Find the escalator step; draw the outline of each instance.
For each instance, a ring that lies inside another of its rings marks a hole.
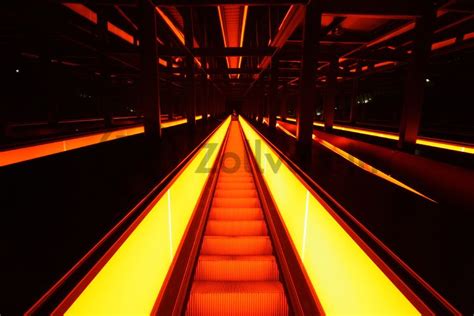
[[[252,198],[214,198],[213,201],[212,206],[215,207],[241,208],[247,208],[260,207],[260,203],[258,198],[254,197]]]
[[[195,273],[195,280],[202,281],[279,281],[279,273],[277,264],[274,256],[200,256]]]
[[[219,183],[234,182],[232,183],[239,182],[248,183],[252,183],[254,182],[253,177],[249,176],[230,176],[226,177],[219,177],[218,182]]]
[[[217,189],[214,194],[214,197],[230,198],[245,197],[243,198],[251,197],[249,198],[256,197],[257,197],[257,191],[254,189],[237,189],[231,190],[221,189]]]
[[[202,255],[244,255],[248,256],[253,255],[272,255],[272,246],[270,238],[267,236],[241,236],[237,237],[217,236],[204,236],[201,252]]]
[[[251,221],[223,221],[209,220],[207,226],[206,230],[205,235],[212,236],[256,236],[267,235],[267,228],[263,220]]]
[[[263,219],[263,215],[262,211],[259,207],[247,208],[225,208],[213,207],[210,212],[209,219],[214,220],[232,220],[236,221],[243,220],[258,220]]]
[[[270,315],[275,316],[284,315],[288,315],[288,307],[283,287],[280,282],[208,282],[198,281],[193,283],[189,300],[187,315],[213,315],[240,316],[246,315],[263,316]]]
[[[252,183],[248,182],[237,182],[239,183],[231,182],[223,182],[217,184],[216,190],[242,190],[249,189],[254,190],[255,188],[255,186],[253,182]]]

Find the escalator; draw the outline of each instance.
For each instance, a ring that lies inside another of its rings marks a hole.
[[[327,195],[327,204],[309,184],[311,180],[258,133],[242,118],[228,118],[136,206],[92,249],[38,300],[25,314],[30,315],[193,315],[349,315],[411,315],[460,314],[451,305],[425,283],[396,256],[387,251],[384,245],[371,236],[364,239],[372,243],[370,248],[359,236],[370,232],[360,229],[356,232],[347,224],[352,218],[339,216],[348,213]]]
[[[288,315],[288,306],[285,291],[280,276],[278,264],[273,252],[273,248],[255,184],[238,121],[231,121],[227,143],[224,152],[224,158],[219,171],[217,183],[195,271],[185,315]]]

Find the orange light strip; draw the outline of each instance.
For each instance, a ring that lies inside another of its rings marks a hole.
[[[314,134],[312,136],[313,140],[319,143],[328,149],[337,154],[361,169],[385,180],[402,188],[420,196],[434,203],[439,203],[434,200],[396,179],[367,163],[361,160],[339,148],[324,140],[320,139]],[[286,134],[296,139],[296,136],[285,128],[277,123],[277,127],[281,130]]]
[[[387,62],[382,62],[374,64],[374,67],[377,68],[378,68],[391,65],[396,65],[396,62],[392,61],[385,61]]]
[[[244,38],[246,26],[247,17],[248,13],[248,5],[245,5],[243,14],[241,31],[240,38],[240,47],[243,47]],[[240,68],[241,67],[242,57],[241,55],[239,58],[238,64],[238,68]],[[238,78],[240,77],[240,73],[237,77]]]
[[[156,10],[170,29],[176,36],[180,42],[184,45],[185,45],[185,38],[183,33],[171,20],[160,8],[156,6]],[[194,60],[200,69],[202,66],[201,62],[195,57],[194,56]]]
[[[171,30],[177,37],[182,44],[185,45],[185,38],[183,33],[169,18],[159,7],[156,7],[156,10]]]
[[[159,64],[165,67],[166,67],[168,66],[168,62],[165,60],[161,58],[158,59]]]
[[[63,3],[64,6],[70,9],[79,15],[85,18],[96,25],[98,21],[98,14],[84,5],[75,3]],[[117,26],[111,23],[112,22],[107,22],[107,30],[111,33],[126,41],[131,44],[134,44],[134,37]]]
[[[248,13],[248,5],[243,5],[242,19],[240,24],[241,28],[236,32],[240,32],[240,34],[237,34],[235,39],[233,42],[232,37],[228,39],[229,34],[229,30],[228,30],[224,20],[223,8],[218,5],[217,7],[219,20],[221,29],[221,32],[224,44],[224,47],[237,46],[242,47],[243,45],[245,33],[247,17]],[[233,67],[237,68],[241,68],[242,56],[234,57],[236,56],[226,56],[226,61],[228,69]],[[239,78],[241,74],[229,74],[229,78]]]
[[[134,44],[134,37],[128,33],[111,23],[109,22],[107,22],[107,27],[108,31],[115,35],[131,44]]]
[[[225,28],[223,19],[222,14],[221,7],[218,5],[217,7],[218,13],[221,29],[221,33],[223,38],[224,46],[224,47],[228,47],[225,32]],[[226,57],[227,67],[230,68],[231,68],[230,65],[229,57]]]
[[[184,167],[181,171],[140,216],[79,283],[56,309],[52,314],[77,315],[150,315],[164,283],[169,270],[173,263],[175,254],[179,251],[180,244],[187,231],[189,223],[210,173],[206,172],[200,172],[199,168],[211,169],[217,157],[219,149],[222,144],[230,122],[230,116],[225,121]],[[216,149],[211,151],[211,145],[217,145]]]
[[[64,6],[70,9],[79,15],[85,18],[91,22],[95,24],[97,24],[98,18],[96,13],[95,12],[84,5],[75,3],[63,3]]]
[[[261,170],[262,175],[275,203],[310,283],[322,306],[325,315],[434,315],[411,290],[349,227],[316,193],[308,188],[292,169],[248,123],[240,117],[240,121],[246,138]]]
[[[63,140],[59,141],[55,141],[43,144],[2,151],[0,151],[0,166],[4,166],[25,161],[56,154],[104,142],[115,140],[124,137],[126,137],[144,133],[144,126],[139,126],[137,127],[127,128],[113,131],[111,132],[100,133]],[[162,128],[167,128],[187,123],[187,118],[164,122],[161,124]],[[196,120],[202,119],[202,115],[196,116]]]

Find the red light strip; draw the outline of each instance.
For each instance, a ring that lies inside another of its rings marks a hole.
[[[435,50],[439,49],[452,45],[456,42],[456,38],[452,38],[438,42],[432,44],[431,50]]]

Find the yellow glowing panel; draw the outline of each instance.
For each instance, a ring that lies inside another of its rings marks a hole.
[[[326,314],[331,315],[422,315],[415,306],[397,287],[339,223],[328,209],[326,209],[270,147],[244,120],[240,118],[243,130],[258,164],[262,170],[262,174],[276,204],[309,278]],[[276,165],[281,165],[276,169],[271,168]],[[422,306],[422,302],[416,301]]]
[[[357,133],[372,136],[389,139],[393,140],[397,140],[400,138],[397,134],[385,132],[380,132],[368,130],[364,129],[356,128],[345,127],[337,125],[334,125],[333,128],[337,130],[339,130]]]
[[[9,150],[3,151],[0,152],[0,166],[4,166],[20,162],[42,157],[67,151],[108,141],[114,140],[120,138],[134,135],[144,133],[144,126],[139,126],[137,127],[127,128],[103,133],[99,133],[86,136],[82,136],[60,141],[55,141],[48,143]],[[162,128],[167,128],[187,123],[187,119],[180,119],[178,120],[164,122],[161,124]],[[196,116],[196,120],[202,119],[202,115]]]
[[[198,168],[205,159],[209,158],[204,166],[211,169],[229,126],[230,118],[228,118],[209,140],[206,144],[218,144],[218,148],[210,153],[205,145],[191,160],[180,175],[175,178],[168,189],[154,204],[148,214],[138,223],[136,227],[67,310],[65,315],[149,315],[157,298],[185,231],[209,174],[208,172],[200,172]]]

